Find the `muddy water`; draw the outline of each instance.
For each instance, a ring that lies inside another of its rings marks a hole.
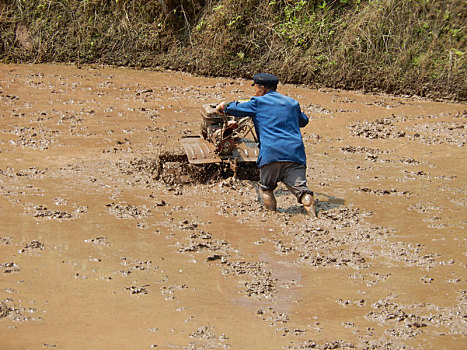
[[[285,188],[277,188],[279,213],[265,212],[260,205],[254,180],[217,179],[205,184],[181,184],[158,181],[153,167],[159,153],[178,148],[181,136],[199,134],[200,104],[247,97],[252,93],[249,81],[200,78],[173,72],[154,72],[102,67],[78,67],[54,65],[0,65],[0,348],[5,349],[340,349],[462,349],[467,334],[466,277],[467,180],[465,143],[467,139],[465,104],[427,101],[416,97],[398,97],[331,90],[314,90],[299,86],[280,86],[280,91],[298,99],[306,113],[314,118],[303,131],[308,159],[308,179],[319,200],[319,219],[309,220]]]

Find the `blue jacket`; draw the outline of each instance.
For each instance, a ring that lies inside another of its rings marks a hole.
[[[248,102],[232,102],[224,107],[224,112],[237,117],[252,117],[259,143],[259,154],[257,162],[258,166],[260,167],[269,163],[279,161],[288,161],[306,165],[306,159],[305,150],[300,128],[306,126],[309,120],[307,116],[301,111],[299,103],[295,99],[283,95],[275,91],[270,91],[263,96],[253,97]]]

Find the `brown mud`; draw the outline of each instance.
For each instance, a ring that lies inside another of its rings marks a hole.
[[[57,65],[0,65],[0,324],[2,349],[363,349],[462,349],[467,333],[466,235],[467,217],[466,104],[428,101],[420,98],[330,90],[313,90],[303,86],[281,85],[278,90],[298,99],[306,113],[313,118],[303,132],[308,158],[308,182],[319,198],[319,219],[309,219],[284,187],[276,189],[279,213],[269,213],[261,207],[252,168],[237,181],[215,168],[200,169],[181,164],[179,138],[199,134],[201,104],[247,97],[252,93],[249,81],[192,77],[185,73],[141,71],[103,67],[77,67]]]

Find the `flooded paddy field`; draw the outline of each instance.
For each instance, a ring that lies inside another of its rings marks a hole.
[[[302,130],[308,159],[307,172],[309,185],[319,200],[319,219],[309,219],[284,187],[276,190],[279,213],[264,211],[258,198],[255,175],[236,181],[229,177],[215,176],[201,180],[182,173],[176,161],[169,175],[161,177],[161,154],[180,152],[179,138],[200,133],[201,104],[250,97],[252,93],[251,81],[197,77],[177,72],[140,71],[120,68],[53,65],[0,65],[0,349],[463,349],[467,332],[466,234],[467,212],[466,104],[430,101],[418,98],[279,85],[278,91],[296,98],[312,121]]]

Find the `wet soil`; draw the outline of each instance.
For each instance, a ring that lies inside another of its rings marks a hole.
[[[214,167],[195,168],[184,163],[178,139],[199,133],[201,104],[251,96],[249,81],[202,78],[176,72],[153,72],[95,66],[31,65],[0,65],[0,330],[0,348],[11,349],[118,349],[462,349],[467,333],[466,232],[467,220],[466,104],[428,101],[417,97],[401,97],[334,90],[315,90],[302,86],[280,85],[280,91],[299,100],[305,112],[313,118],[303,132],[308,159],[307,172],[309,184],[319,198],[319,219],[311,220],[284,187],[277,188],[278,213],[265,212],[259,200],[254,168],[246,169],[238,181]]]

